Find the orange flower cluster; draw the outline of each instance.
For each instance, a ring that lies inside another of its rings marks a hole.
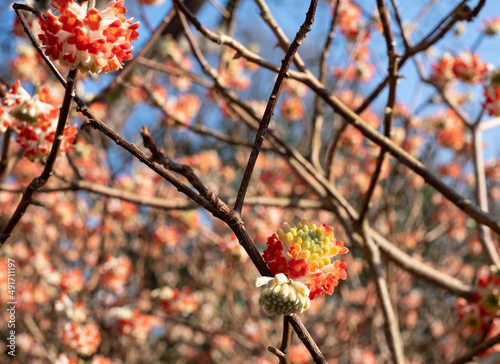
[[[87,2],[80,4],[71,0],[54,0],[50,3],[56,10],[57,16],[49,9],[46,14],[38,16],[42,32],[38,37],[43,45],[45,54],[64,65],[79,69],[83,72],[105,73],[122,68],[123,61],[131,59],[133,49],[131,42],[137,40],[139,23],[132,23],[130,19],[126,19],[122,14],[127,12],[123,1],[110,1],[102,12],[95,9],[87,9]]]
[[[487,332],[495,320],[500,317],[500,271],[499,267],[491,266],[489,270],[484,268],[479,271],[478,278],[477,289],[473,296],[473,302],[469,302],[462,298],[457,299],[457,310],[459,318],[463,324],[473,331]]]
[[[183,316],[188,316],[197,310],[200,301],[198,295],[191,292],[187,286],[185,286],[180,290],[176,288],[173,289],[167,286],[152,291],[152,297],[160,300],[164,312],[170,316],[178,315]]]
[[[465,144],[465,131],[463,122],[453,110],[449,109],[445,112],[438,112],[436,116],[430,120],[432,128],[436,131],[435,137],[438,143],[444,147],[459,150],[463,148]]]
[[[437,84],[443,87],[458,79],[465,83],[473,84],[477,84],[484,82],[489,71],[490,67],[487,63],[481,61],[478,55],[467,51],[466,51],[454,57],[447,53],[445,53],[439,61],[431,66],[432,68],[432,72],[430,78]]]
[[[267,248],[262,255],[274,276],[279,273],[286,274],[289,278],[306,284],[310,292],[308,297],[312,300],[317,296],[322,296],[326,294],[332,294],[340,279],[345,280],[347,276],[346,271],[347,263],[337,260],[332,262],[331,258],[337,255],[349,253],[342,241],[337,241],[334,237],[333,228],[325,225],[318,226],[310,223],[305,218],[293,226],[286,223],[276,233],[269,237],[266,244]]]
[[[59,113],[59,108],[55,106],[48,87],[43,87],[32,97],[21,85],[18,79],[6,94],[0,101],[0,136],[10,127],[16,134],[16,140],[19,145],[25,149],[24,156],[31,159],[41,159],[49,154],[52,144],[54,140]],[[58,153],[63,154],[72,148],[72,145],[77,133],[77,127],[76,126],[66,126],[63,133],[63,140],[60,149]]]

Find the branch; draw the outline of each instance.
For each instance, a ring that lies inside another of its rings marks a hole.
[[[314,17],[318,0],[312,0],[304,22],[297,33],[295,39],[290,45],[286,54],[282,61],[282,65],[277,77],[273,90],[268,101],[267,106],[259,126],[255,140],[244,174],[239,190],[234,208],[240,214],[246,193],[264,138],[275,108],[289,70],[294,57],[299,47],[314,23]]]
[[[365,243],[364,256],[368,263],[371,273],[371,277],[375,282],[377,290],[377,294],[381,305],[385,320],[384,320],[387,339],[391,350],[392,358],[395,364],[402,364],[406,361],[404,359],[403,346],[399,329],[398,319],[394,311],[388,289],[388,285],[382,271],[382,263],[379,249],[375,244],[370,236],[364,238]]]
[[[397,62],[398,56],[395,49],[395,42],[390,23],[389,16],[389,12],[385,4],[384,0],[377,0],[378,10],[383,27],[384,37],[386,41],[387,53],[388,60],[389,88],[388,97],[384,117],[384,136],[389,139],[390,137],[393,119],[396,96],[396,89],[398,78],[398,66]],[[370,205],[370,201],[378,181],[386,155],[386,150],[382,148],[377,159],[376,168],[370,182],[370,184],[361,208],[359,217],[358,224],[362,223],[368,211]]]
[[[255,0],[255,1],[261,12],[260,13],[261,18],[266,22],[275,35],[278,40],[278,46],[286,52],[288,52],[290,41],[284,32],[274,18],[267,4],[264,0]],[[306,67],[302,59],[299,54],[296,54],[293,61],[297,68],[301,72],[309,72]]]
[[[470,128],[472,133],[473,157],[473,162],[475,178],[475,189],[476,199],[478,204],[482,210],[488,212],[488,201],[483,152],[482,132],[479,128],[479,123],[477,123],[472,127]],[[500,257],[493,241],[490,230],[486,227],[484,225],[478,224],[478,236],[484,252],[487,258],[488,264],[493,265],[500,266]]]
[[[468,9],[465,4],[468,0],[462,0],[447,16],[443,18],[439,24],[419,43],[413,47],[407,49],[405,53],[398,63],[398,69],[401,69],[408,59],[420,52],[424,51],[442,39],[453,27],[457,22],[465,19],[469,21],[476,16],[485,4],[485,0],[480,0],[474,10]],[[365,110],[381,92],[385,87],[389,79],[389,76],[388,75],[355,111],[358,114]],[[434,37],[431,36],[435,33]]]
[[[5,175],[7,171],[8,161],[8,154],[11,137],[12,131],[10,127],[9,127],[4,134],[3,145],[2,150],[2,154],[0,158],[0,184],[5,176]]]
[[[312,122],[311,148],[311,152],[310,159],[314,166],[319,170],[321,169],[321,165],[319,157],[321,146],[321,132],[324,120],[322,113],[323,109],[320,98],[315,94]],[[330,53],[330,48],[333,42],[334,36],[334,29],[337,21],[338,11],[341,1],[342,0],[336,0],[335,6],[331,21],[328,35],[320,57],[318,81],[325,85],[325,83],[327,72],[327,67],[326,65],[328,57]]]
[[[69,113],[78,69],[71,69],[68,75],[66,88],[62,105],[60,109],[59,117],[52,146],[44,168],[41,174],[38,178],[33,179],[26,189],[21,200],[14,213],[0,235],[0,248],[10,236],[15,227],[25,213],[28,207],[32,202],[32,198],[37,190],[43,187],[52,174],[53,169],[63,138],[63,133]]]
[[[460,357],[452,361],[450,364],[463,364],[467,363],[480,353],[497,344],[500,343],[500,334],[499,334],[479,344],[473,348],[467,353]]]

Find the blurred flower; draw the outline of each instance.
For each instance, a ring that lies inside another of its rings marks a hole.
[[[455,57],[453,65],[453,73],[461,80],[466,83],[477,84],[484,81],[485,77],[489,70],[489,67],[487,63],[483,62],[479,59],[479,56],[468,51],[465,51],[459,54],[461,55]]]
[[[163,309],[167,315],[175,315],[188,316],[197,310],[199,303],[199,296],[190,292],[189,288],[186,286],[180,290],[176,288],[173,289],[167,286],[151,291],[152,297],[160,300]]]
[[[491,20],[487,18],[484,19],[484,26],[483,30],[486,35],[493,36],[499,33],[500,33],[500,17],[495,17],[491,19]]]
[[[61,335],[63,345],[69,349],[76,350],[79,354],[88,356],[96,352],[101,343],[101,338],[98,327],[94,321],[84,325],[74,322],[66,322]]]
[[[1,101],[0,110],[0,134],[4,133],[9,126],[16,132],[16,141],[25,149],[24,156],[33,159],[40,159],[49,154],[51,146],[54,140],[59,113],[58,107],[53,104],[48,87],[41,88],[33,97],[26,91],[17,80]],[[72,148],[72,144],[75,138],[77,131],[76,125],[74,126],[66,126],[63,133],[63,138],[59,153],[63,154]]]

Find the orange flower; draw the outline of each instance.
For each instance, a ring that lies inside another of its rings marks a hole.
[[[300,277],[305,275],[308,266],[307,261],[306,259],[291,259],[289,263],[290,270],[289,271],[289,277],[292,279]]]
[[[287,274],[289,271],[287,259],[284,257],[279,257],[276,261],[272,262],[269,264],[269,268],[271,271],[273,275],[275,275],[279,273]]]

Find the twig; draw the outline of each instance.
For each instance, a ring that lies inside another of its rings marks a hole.
[[[25,213],[36,191],[43,187],[51,176],[53,169],[63,138],[63,134],[67,119],[69,114],[71,102],[73,97],[74,88],[78,69],[71,69],[68,75],[66,89],[64,95],[63,103],[60,110],[59,117],[52,146],[44,168],[40,176],[36,178],[29,184],[24,193],[23,196],[14,213],[0,235],[0,248],[10,236],[14,228]]]
[[[279,349],[271,346],[267,349],[272,353],[277,356],[279,360],[279,364],[291,364],[290,357],[290,348],[292,333],[293,333],[290,318],[290,316],[283,316],[283,326],[282,341]]]
[[[393,360],[395,364],[403,364],[404,362],[403,344],[401,340],[401,335],[399,329],[398,319],[394,311],[388,289],[387,282],[382,271],[382,263],[379,250],[373,240],[370,236],[365,236],[365,245],[364,256],[368,263],[371,273],[371,277],[375,282],[377,290],[377,293],[382,309],[385,318],[384,322],[385,324],[386,334]]]
[[[488,212],[488,201],[483,152],[482,132],[479,128],[479,122],[470,128],[472,133],[473,157],[473,162],[475,178],[475,190],[477,202],[480,207],[483,211]],[[492,239],[491,233],[489,229],[483,225],[478,224],[478,236],[484,253],[487,259],[489,265],[493,265],[500,266],[500,257],[497,249]]]
[[[278,40],[278,46],[286,52],[287,52],[289,47],[290,41],[285,33],[281,28],[274,18],[267,4],[264,0],[255,0],[256,3],[260,10],[260,15],[262,19],[266,22]],[[306,67],[304,62],[298,53],[293,57],[293,61],[297,68],[301,72],[309,72]]]
[[[11,128],[7,128],[7,129],[4,134],[2,152],[2,154],[0,158],[0,183],[2,182],[4,177],[7,170],[8,162],[8,156],[9,148],[11,137],[12,132]]]
[[[463,364],[467,363],[480,353],[497,344],[500,343],[500,334],[499,334],[479,344],[473,348],[467,353],[460,357],[452,361],[450,364]]]
[[[384,115],[384,136],[389,139],[391,132],[396,96],[396,89],[398,78],[398,73],[397,63],[398,55],[396,54],[395,45],[396,45],[390,24],[389,16],[389,12],[385,4],[384,0],[377,0],[377,4],[378,10],[383,27],[384,37],[386,41],[387,53],[388,60],[389,88],[388,97]],[[375,170],[372,176],[368,190],[362,204],[358,220],[358,224],[362,223],[369,208],[371,198],[375,189],[385,160],[386,152],[384,148],[382,148],[379,153]]]
[[[314,166],[319,170],[321,170],[321,165],[319,156],[321,148],[321,131],[324,120],[322,113],[323,109],[320,98],[315,94],[312,122],[311,145],[311,152],[310,159]],[[329,31],[320,57],[318,81],[325,85],[327,70],[327,62],[330,52],[330,48],[334,39],[334,31],[337,19],[339,5],[340,7],[341,0],[337,0],[334,6],[335,6],[331,21]]]
[[[408,59],[409,59],[414,55],[427,49],[443,38],[453,27],[458,21],[466,19],[470,20],[477,15],[484,5],[485,0],[481,0],[472,11],[461,12],[461,10],[466,10],[464,6],[467,0],[462,0],[448,15],[444,17],[438,25],[422,40],[416,45],[408,49],[399,61],[398,65],[398,69],[401,69]],[[389,79],[389,76],[388,75],[355,111],[358,114],[365,110],[380,93],[385,87]],[[434,37],[431,36],[435,33]]]
[[[282,65],[277,77],[273,90],[268,101],[267,106],[259,126],[255,140],[244,174],[237,196],[236,202],[234,206],[234,210],[240,213],[243,206],[244,200],[246,193],[264,138],[275,108],[289,70],[294,57],[299,47],[314,23],[314,17],[318,0],[312,0],[304,22],[301,26],[282,61]]]

